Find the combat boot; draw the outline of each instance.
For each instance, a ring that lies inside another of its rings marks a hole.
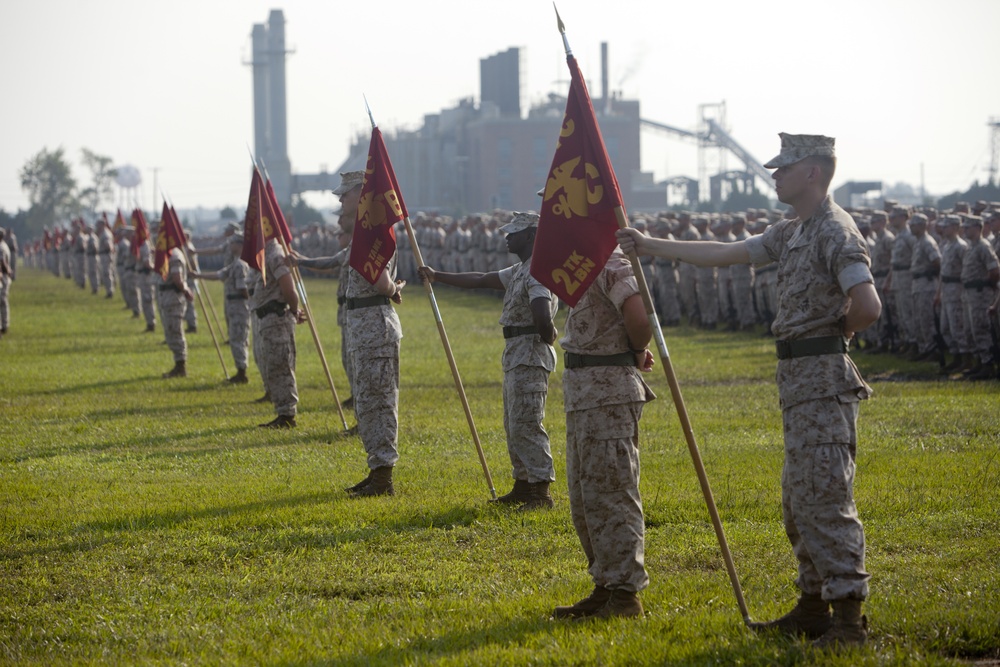
[[[353,409],[354,405],[354,400],[353,396],[350,396],[341,403],[341,407],[345,409]]]
[[[186,361],[177,361],[172,369],[161,376],[164,378],[186,377]]]
[[[963,366],[964,360],[964,355],[956,353],[951,363],[950,363],[943,368],[941,372],[944,374],[949,374],[953,373],[957,371]]]
[[[847,599],[832,601],[833,613],[832,626],[811,645],[815,648],[863,646],[866,642],[868,636],[867,627],[867,618],[861,612],[862,601],[858,600]]]
[[[804,635],[810,639],[816,639],[824,635],[830,628],[832,623],[829,603],[823,600],[819,594],[807,594],[803,593],[792,610],[783,616],[773,621],[765,622],[755,622],[749,624],[750,629],[758,633],[762,632],[775,631],[791,636]]]
[[[265,390],[265,394],[260,398],[253,401],[255,403],[267,403],[271,402],[271,398],[269,392]]]
[[[977,373],[984,367],[980,359],[976,354],[971,355],[972,359],[972,365],[966,364],[967,368],[962,371],[963,375],[968,379],[968,377]]]
[[[248,379],[246,373],[246,369],[238,368],[236,373],[233,377],[229,378],[228,382],[234,384],[244,384],[248,383]]]
[[[353,492],[352,497],[370,497],[387,495],[391,496],[395,494],[392,479],[392,469],[391,465],[372,469],[370,479],[367,484],[359,488],[357,491]]]
[[[975,354],[970,353],[966,353],[963,357],[964,360],[962,366],[957,370],[963,373],[972,371],[979,363],[978,358]]]
[[[352,486],[345,489],[348,494],[352,495],[356,493],[364,487],[368,485],[372,478],[372,471],[369,471],[368,475],[362,480],[358,483]]]
[[[293,428],[298,425],[294,416],[282,415],[278,415],[275,419],[270,422],[259,424],[259,428],[270,428],[274,429],[289,428]]]
[[[592,615],[596,618],[628,618],[643,617],[644,611],[641,602],[636,592],[628,591],[621,589],[612,589],[611,594],[607,602]]]
[[[528,483],[528,500],[518,508],[518,511],[529,511],[537,509],[549,509],[554,506],[554,502],[549,493],[550,482],[544,481],[542,482]]]
[[[594,590],[585,598],[570,606],[558,606],[554,608],[553,614],[553,618],[581,618],[591,616],[603,607],[607,602],[611,596],[611,590],[600,586],[595,586]]]
[[[150,332],[155,332],[155,324],[147,324],[145,331],[145,332],[149,333]]]
[[[985,380],[994,378],[996,376],[992,362],[988,364],[981,364],[978,370],[967,375],[964,379],[971,380]]]
[[[524,503],[532,499],[529,492],[530,484],[525,480],[521,480],[515,479],[513,487],[511,491],[495,499],[491,499],[487,502],[493,503],[508,504]]]

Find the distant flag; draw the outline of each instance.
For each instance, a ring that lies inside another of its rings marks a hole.
[[[284,240],[286,246],[290,246],[292,242],[292,237],[289,226],[279,205],[270,179],[267,179],[265,185],[266,194],[273,213],[277,229]]]
[[[117,232],[126,228],[126,224],[124,218],[120,209],[118,209],[113,227],[113,231]]]
[[[155,248],[154,268],[165,280],[168,274],[169,268],[168,256],[171,249],[184,246],[184,235],[174,211],[164,202]]]
[[[45,229],[43,235],[43,240],[44,248],[47,250],[51,249],[53,241],[53,238],[48,229]]]
[[[265,246],[267,242],[284,234],[283,222],[273,208],[260,172],[255,165],[253,172],[251,187],[244,224],[244,240],[241,258],[252,268],[261,272],[262,278],[266,284]]]
[[[146,243],[150,236],[149,226],[141,209],[135,208],[131,215],[131,219],[135,232],[131,241],[130,250],[135,259],[140,257],[140,246]]]
[[[545,185],[538,228],[531,261],[531,274],[572,308],[593,282],[616,247],[615,232],[618,228],[615,208],[623,205],[620,189],[605,147],[588,91],[575,58],[568,54],[567,59],[571,75],[571,82],[563,124],[550,172]]]
[[[364,179],[352,239],[350,265],[372,284],[375,284],[396,249],[396,242],[394,224],[408,216],[379,128],[373,127]]]

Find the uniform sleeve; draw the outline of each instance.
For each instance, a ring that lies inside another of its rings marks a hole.
[[[515,265],[513,266],[507,267],[498,271],[498,275],[500,280],[502,284],[505,289],[509,286],[513,276]]]
[[[543,298],[551,300],[553,299],[552,292],[531,275],[529,275],[527,279],[527,287],[529,302],[539,298]]]
[[[828,246],[828,260],[832,275],[836,276],[841,290],[845,294],[852,288],[858,284],[866,282],[874,283],[870,268],[870,259],[864,239],[857,233],[852,233],[845,227],[840,227],[833,243]]]
[[[627,299],[639,293],[638,284],[632,270],[631,263],[626,259],[613,257],[608,261],[613,263],[604,273],[607,279],[606,292],[617,310],[621,311],[623,305]]]
[[[781,250],[786,242],[786,231],[791,221],[783,220],[769,227],[762,234],[753,236],[746,240],[746,247],[752,263],[755,267],[762,267],[777,261],[781,255]]]

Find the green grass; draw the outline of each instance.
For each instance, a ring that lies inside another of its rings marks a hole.
[[[867,648],[838,656],[814,653],[802,642],[754,636],[744,629],[660,365],[648,379],[660,398],[647,406],[642,423],[642,492],[648,526],[646,560],[652,583],[643,596],[645,620],[571,623],[549,620],[550,608],[585,596],[591,586],[571,522],[564,484],[564,428],[559,374],[550,383],[548,427],[557,464],[556,509],[523,515],[487,505],[488,490],[422,286],[410,285],[399,311],[403,324],[399,462],[395,497],[350,501],[342,489],[367,474],[360,440],[344,436],[307,327],[298,327],[299,429],[271,433],[254,427],[273,417],[270,407],[251,402],[263,393],[258,377],[246,386],[227,386],[205,325],[190,339],[189,378],[166,381],[159,376],[173,365],[170,352],[115,300],[98,298],[46,273],[24,269],[13,287],[12,333],[0,340],[0,662],[8,664],[246,664],[643,665],[950,664],[1000,658],[1000,453],[1000,387],[995,383],[938,382],[927,366],[858,355],[877,395],[862,406],[856,499],[867,530],[872,640]],[[779,485],[782,451],[771,341],[758,336],[682,330],[665,333],[752,617],[762,620],[783,612],[794,600],[794,560],[780,524]],[[498,298],[440,289],[438,299],[497,492],[509,489],[510,476],[502,428]],[[335,282],[309,281],[310,298],[341,399],[347,395],[334,316]],[[216,308],[222,304],[218,283],[212,285]]]

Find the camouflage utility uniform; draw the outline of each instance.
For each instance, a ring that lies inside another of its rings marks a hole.
[[[859,519],[853,498],[856,446],[856,424],[859,402],[872,394],[847,352],[845,340],[841,352],[780,358],[776,376],[782,410],[785,443],[782,482],[782,505],[785,529],[799,563],[797,585],[806,595],[822,595],[823,600],[866,599],[869,575],[864,568],[865,546],[863,527]],[[782,220],[745,243],[752,262],[757,266],[777,262],[778,312],[772,327],[779,344],[823,337],[834,342],[844,334],[842,321],[849,304],[848,291],[856,285],[873,281],[866,243],[849,215],[828,196],[809,220]]]
[[[399,318],[387,297],[383,296],[355,268],[348,271],[346,299],[347,312],[348,342],[355,372],[353,392],[358,431],[367,454],[367,462],[370,469],[394,466],[399,457],[397,449],[398,434],[399,360],[400,341],[402,334]],[[395,280],[396,260],[394,255],[384,269]]]
[[[185,362],[187,355],[187,346],[183,328],[184,313],[188,304],[184,294],[173,282],[173,277],[179,275],[183,283],[187,279],[187,269],[184,255],[180,248],[174,248],[169,251],[168,258],[168,278],[159,285],[159,295],[163,318],[163,326],[167,345],[173,353],[174,362]]]
[[[296,318],[283,300],[278,280],[291,272],[285,261],[285,253],[277,239],[273,238],[265,245],[265,282],[256,284],[250,305],[257,320],[257,332],[261,341],[255,346],[266,391],[279,417],[296,417],[298,397],[295,372],[296,356],[295,332]]]
[[[598,277],[568,314],[565,335],[559,342],[568,355],[563,379],[566,420],[566,472],[573,523],[588,561],[590,573],[597,587],[635,592],[643,590],[649,583],[644,564],[644,520],[639,488],[639,422],[644,404],[655,397],[634,365],[601,365],[574,367],[573,355],[591,359],[598,356],[613,359],[632,358],[621,309],[627,299],[639,292],[628,258],[616,251],[608,261]]]
[[[505,348],[502,356],[504,420],[508,451],[513,469],[513,478],[531,483],[555,481],[554,470],[548,435],[543,426],[549,375],[555,369],[556,359],[554,348],[543,341],[537,333],[530,304],[536,298],[548,299],[551,304],[551,315],[555,315],[559,303],[548,289],[529,274],[529,264],[520,262],[497,273],[505,289],[504,307],[499,321],[504,330]]]

